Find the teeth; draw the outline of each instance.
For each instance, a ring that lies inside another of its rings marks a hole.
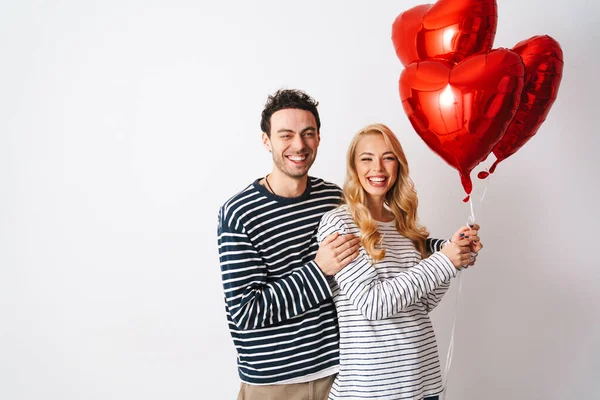
[[[293,161],[303,161],[307,158],[304,156],[289,156],[288,158]]]
[[[370,177],[372,178],[367,178],[370,180],[376,182],[382,182],[386,179],[385,178],[379,177]]]

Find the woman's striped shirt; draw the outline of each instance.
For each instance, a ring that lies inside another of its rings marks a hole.
[[[428,313],[438,304],[449,285],[450,279],[457,275],[457,271],[446,256],[438,252],[423,260],[411,241],[398,233],[393,222],[381,223],[378,228],[383,235],[381,247],[387,250],[384,259],[374,264],[362,246],[359,257],[337,274],[332,288],[337,311],[340,334],[340,369],[332,388],[329,400],[348,399],[420,399],[443,392],[442,380],[434,331]],[[324,215],[318,231],[319,242],[333,232],[359,234],[359,230],[344,205]]]

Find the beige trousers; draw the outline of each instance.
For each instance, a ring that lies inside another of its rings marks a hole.
[[[250,385],[245,383],[241,383],[240,391],[237,400],[327,400],[329,395],[330,390],[336,375],[331,376],[304,383],[292,384],[256,385]]]

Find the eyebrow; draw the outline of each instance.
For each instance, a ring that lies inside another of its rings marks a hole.
[[[290,129],[286,128],[282,128],[277,131],[277,133],[294,133],[294,131]],[[300,132],[303,133],[309,131],[316,131],[316,128],[314,127],[306,127]]]
[[[360,156],[367,155],[374,156],[374,154],[369,152],[364,152],[359,155]],[[381,155],[385,155],[384,156],[389,154],[393,155],[395,154],[391,151],[386,151],[388,152],[385,152]]]

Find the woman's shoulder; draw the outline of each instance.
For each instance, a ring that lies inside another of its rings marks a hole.
[[[337,226],[347,228],[354,228],[356,227],[351,215],[346,204],[343,204],[329,211],[324,214],[321,220],[321,225],[326,225]]]
[[[330,210],[323,215],[322,220],[333,219],[344,219],[347,217],[351,217],[347,204],[342,204]]]

